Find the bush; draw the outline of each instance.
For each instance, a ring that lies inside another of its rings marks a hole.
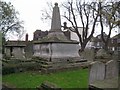
[[[11,64],[7,63],[4,62],[2,70],[3,74],[2,72],[3,75],[13,73],[27,71],[29,71],[34,70],[32,71],[36,70],[40,70],[41,68],[40,64],[39,63],[31,62],[24,62],[17,64],[19,63],[15,64],[16,63],[13,64],[9,63]]]
[[[21,64],[21,68],[23,68],[25,70],[39,70],[41,67],[39,63],[31,62],[26,62]]]
[[[15,73],[14,67],[3,67],[2,70],[2,75],[13,73]]]

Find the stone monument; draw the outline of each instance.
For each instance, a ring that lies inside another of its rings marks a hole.
[[[108,62],[111,58],[112,60],[112,55],[105,50],[103,49],[99,49],[96,54],[95,57],[95,61],[100,61],[105,63]]]
[[[67,63],[73,62],[75,63],[76,61],[79,62],[81,60],[79,54],[78,55],[79,46],[79,42],[70,40],[65,36],[61,29],[61,24],[60,13],[58,5],[58,3],[55,3],[55,5],[53,9],[53,13],[52,18],[51,30],[49,31],[47,36],[43,38],[38,40],[39,41],[34,41],[34,56],[42,58],[44,58],[44,60],[42,60],[42,68],[47,67],[47,69],[54,68],[64,68],[70,65],[70,64]],[[73,63],[71,63],[73,65],[74,67]]]

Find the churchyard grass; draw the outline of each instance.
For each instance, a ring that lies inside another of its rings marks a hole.
[[[55,84],[59,87],[64,88],[87,88],[88,86],[88,69],[78,69],[76,70],[71,70],[67,71],[59,72],[48,74],[42,74],[35,72],[27,72],[15,73],[7,75],[4,75],[2,79],[3,79],[3,83],[7,84],[8,85],[15,86],[17,88],[36,88],[36,87],[41,85],[41,83],[47,81]]]

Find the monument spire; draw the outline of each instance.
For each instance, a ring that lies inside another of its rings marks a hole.
[[[61,29],[61,25],[60,12],[59,10],[58,3],[55,3],[55,5],[53,9],[53,12],[51,24],[51,29],[46,37],[42,38],[41,42],[42,41],[47,42],[65,42],[63,43],[68,42],[73,42],[66,37]]]
[[[51,26],[51,30],[49,31],[61,31],[61,22],[60,13],[58,5],[58,3],[55,3],[55,5],[53,9],[52,20]]]

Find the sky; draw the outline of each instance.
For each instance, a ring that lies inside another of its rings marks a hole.
[[[10,1],[15,8],[15,10],[19,12],[20,21],[21,20],[25,21],[24,22],[24,29],[26,30],[26,34],[27,32],[29,36],[29,40],[32,40],[33,38],[33,32],[38,29],[45,31],[46,30],[50,30],[51,26],[51,23],[48,23],[41,20],[42,14],[42,10],[45,10],[43,9],[48,8],[47,4],[45,3],[49,2],[53,2],[52,3],[53,6],[56,1],[58,4],[58,5],[62,3],[61,2],[65,1],[63,0],[1,0],[4,1],[8,2]],[[10,40],[15,40],[15,38],[11,37]],[[96,34],[99,34],[99,32],[96,32]],[[26,36],[23,36],[23,40],[24,38]],[[114,31],[113,33],[115,34]]]
[[[42,15],[42,12],[41,11],[45,9],[47,6],[47,4],[45,3],[50,2],[50,0],[1,0],[4,1],[8,2],[10,1],[11,3],[15,8],[15,10],[19,12],[20,21],[21,20],[25,21],[24,22],[24,29],[26,30],[26,34],[27,32],[29,36],[29,40],[32,40],[33,38],[33,32],[37,29],[44,30],[42,31],[49,30],[51,26],[49,23],[45,22],[44,23],[41,19]],[[53,6],[55,2],[61,3],[61,0],[52,0],[52,2]],[[14,39],[13,40],[16,38],[11,37],[10,39]]]

